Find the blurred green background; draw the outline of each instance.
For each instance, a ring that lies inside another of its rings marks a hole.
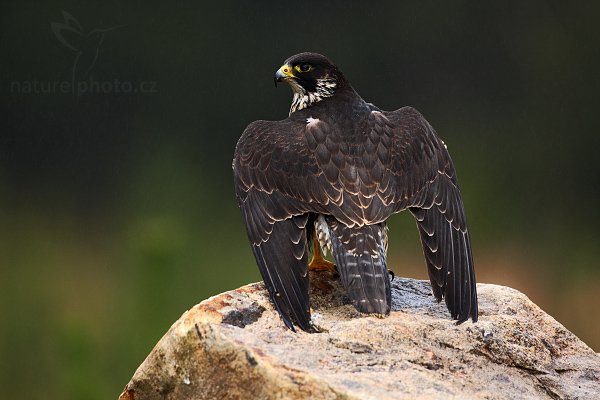
[[[233,193],[231,161],[235,144],[245,125],[256,119],[281,119],[287,116],[292,92],[287,87],[273,88],[272,74],[290,54],[308,50],[324,53],[335,61],[364,98],[387,110],[412,104],[426,116],[448,145],[457,167],[472,234],[478,281],[517,287],[599,352],[600,256],[598,193],[600,189],[599,140],[600,3],[534,2],[402,2],[372,3],[231,2],[159,4],[107,1],[94,5],[74,1],[14,2],[0,5],[0,65],[2,113],[0,131],[0,391],[5,398],[115,399],[135,370],[169,326],[188,308],[209,296],[259,279]],[[427,278],[416,230],[410,216],[402,214],[391,220],[390,264],[398,275]],[[101,82],[100,90],[72,93],[48,84],[70,82]],[[71,30],[52,31],[52,22],[69,26]]]

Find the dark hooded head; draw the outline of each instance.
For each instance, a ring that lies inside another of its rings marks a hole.
[[[341,71],[325,56],[315,53],[304,52],[293,56],[287,59],[284,63],[275,73],[275,83],[284,81],[290,85],[294,93],[294,96],[290,113],[308,107],[313,104],[332,96],[335,92],[348,86],[347,82]]]

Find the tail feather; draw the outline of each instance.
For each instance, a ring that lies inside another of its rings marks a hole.
[[[327,217],[327,223],[330,227],[332,251],[343,283],[352,302],[361,313],[372,313],[382,315],[389,314],[391,307],[391,289],[386,260],[387,229],[384,223],[359,227],[350,228],[331,217]]]

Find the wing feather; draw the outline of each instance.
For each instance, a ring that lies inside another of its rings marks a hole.
[[[272,225],[272,231],[267,240],[258,244],[252,244],[252,249],[258,264],[262,276],[269,293],[286,326],[294,331],[294,323],[307,332],[313,332],[314,328],[311,323],[309,300],[309,282],[307,272],[307,232],[305,226],[299,227],[296,219],[300,218],[306,221],[306,216],[290,218],[284,221],[276,222]],[[251,207],[244,204],[242,208]]]
[[[462,323],[470,317],[475,322],[478,317],[477,296],[472,251],[462,199],[453,164],[445,145],[420,113],[408,106],[397,111],[384,114],[397,128],[390,167],[393,176],[392,183],[385,188],[383,199],[391,200],[400,210],[408,207],[416,219],[433,292],[438,301],[444,299],[452,317]]]

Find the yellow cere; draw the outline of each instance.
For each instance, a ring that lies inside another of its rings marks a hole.
[[[280,72],[286,76],[291,77],[295,77],[292,71],[292,67],[291,66],[286,64],[280,67]]]

